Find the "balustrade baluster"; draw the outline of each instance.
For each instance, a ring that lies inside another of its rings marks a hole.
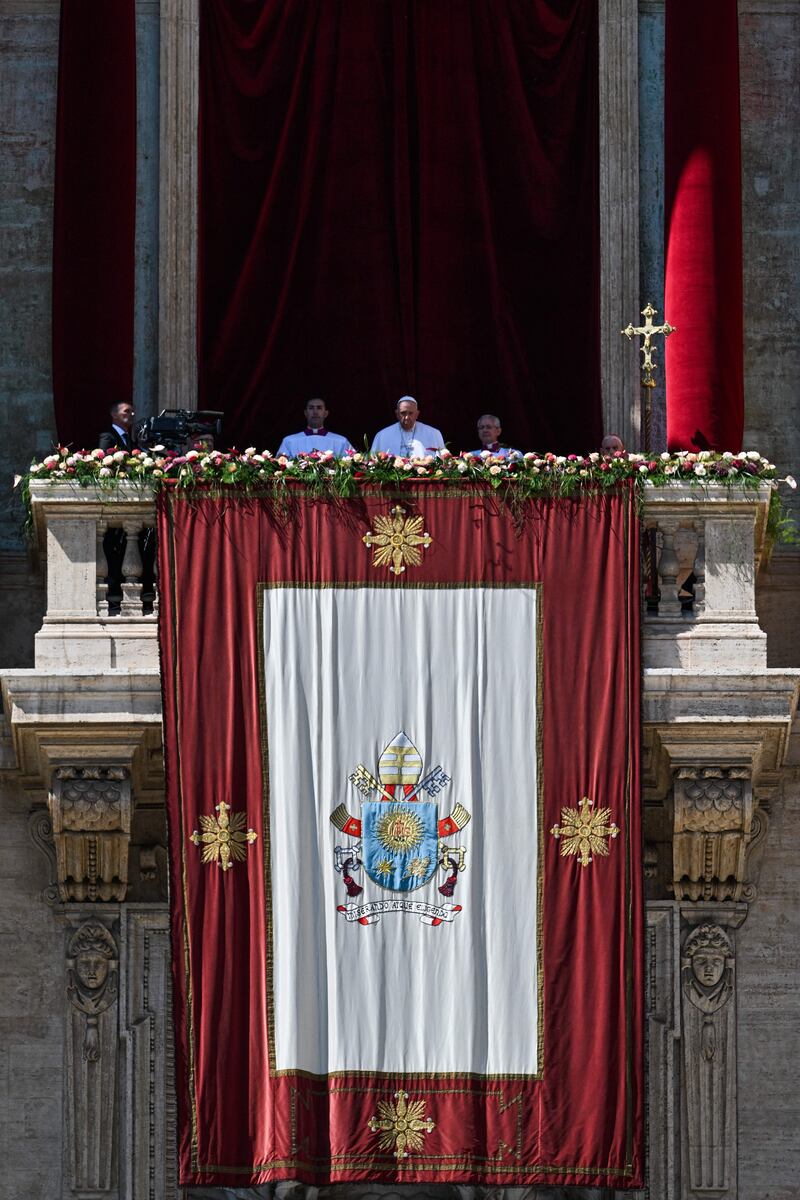
[[[135,518],[124,521],[126,540],[123,564],[123,583],[122,616],[141,616],[142,612],[141,586],[142,566],[139,538],[142,528],[140,519]]]
[[[104,545],[104,540],[107,524],[104,520],[98,519],[96,526],[96,599],[98,615],[104,618],[108,616],[108,586],[107,581],[108,567]]]
[[[696,619],[702,617],[705,611],[705,521],[701,519],[694,522],[694,526],[697,537],[697,544],[693,570],[695,575],[694,594],[694,613]]]
[[[681,618],[681,606],[678,581],[679,563],[675,545],[675,539],[679,524],[677,520],[662,520],[659,525],[661,537],[661,552],[658,565],[660,587],[659,616],[663,618]]]

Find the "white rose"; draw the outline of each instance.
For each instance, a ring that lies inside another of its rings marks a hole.
[[[110,477],[112,473],[110,469],[106,467],[100,467],[98,474],[101,477]]]
[[[734,456],[731,451],[727,451],[722,453],[722,459],[728,461],[732,460]]]
[[[661,453],[660,457],[662,461],[669,461],[672,455],[666,451]]]
[[[119,463],[123,462],[127,456],[125,450],[119,450],[114,453],[112,457],[115,462]]]
[[[458,472],[463,473],[468,470],[468,464],[464,460],[460,459],[456,464]]]
[[[489,468],[489,474],[493,476],[497,476],[497,475],[501,474],[502,468],[498,465],[494,465]]]
[[[711,458],[711,452],[707,450],[703,450],[699,452],[698,458],[703,461],[707,460]]]
[[[640,465],[638,468],[638,472],[644,474],[648,473],[648,467],[645,465]]]
[[[704,476],[707,474],[706,469],[701,463],[697,463],[694,467],[694,471],[695,475],[700,476]]]
[[[393,464],[394,468],[398,470],[404,468],[404,461],[400,456],[394,458]]]
[[[743,456],[752,461],[758,461],[761,459],[761,455],[755,451],[747,451]]]
[[[32,474],[37,474],[41,472],[42,468],[42,464],[36,463],[31,465],[30,472]]]

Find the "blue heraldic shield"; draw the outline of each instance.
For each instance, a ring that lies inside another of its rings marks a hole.
[[[381,801],[362,802],[362,827],[364,866],[369,877],[381,887],[397,892],[410,892],[428,882],[436,871],[438,854],[438,805],[430,802]]]

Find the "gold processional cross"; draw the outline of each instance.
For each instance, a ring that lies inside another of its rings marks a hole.
[[[658,311],[648,302],[641,314],[645,319],[645,325],[636,327],[631,322],[620,332],[631,341],[635,337],[642,337],[640,351],[643,355],[641,386],[650,390],[656,387],[654,374],[656,369],[654,358],[657,349],[652,342],[653,335],[663,335],[664,339],[677,330],[666,321],[661,325],[654,325],[652,320]],[[651,451],[651,401],[649,393],[645,405],[645,452]]]

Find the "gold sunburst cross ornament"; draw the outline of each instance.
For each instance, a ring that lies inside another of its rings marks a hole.
[[[608,857],[609,849],[606,839],[617,837],[620,832],[619,826],[610,821],[611,813],[610,808],[599,808],[594,812],[593,802],[584,796],[579,803],[579,808],[562,808],[561,817],[562,825],[554,825],[550,832],[556,839],[563,838],[560,852],[562,857],[579,856],[580,867],[587,867],[592,861],[592,854]]]
[[[190,840],[198,847],[202,846],[202,863],[217,863],[224,872],[228,871],[236,861],[246,861],[248,844],[252,844],[257,838],[256,831],[246,828],[246,812],[231,812],[230,806],[222,800],[215,808],[220,816],[200,815],[201,833],[196,830],[190,835]]]
[[[389,1149],[394,1145],[394,1157],[400,1160],[407,1158],[409,1150],[416,1151],[422,1149],[424,1142],[424,1135],[433,1131],[435,1125],[432,1119],[424,1116],[426,1102],[422,1100],[408,1102],[408,1092],[398,1091],[395,1095],[396,1104],[391,1101],[378,1101],[378,1116],[370,1118],[368,1125],[372,1132],[381,1134],[379,1145],[380,1149]]]
[[[362,540],[367,547],[374,547],[372,566],[379,567],[388,564],[390,572],[397,575],[403,573],[407,566],[419,566],[422,561],[422,549],[428,548],[432,543],[432,539],[427,531],[422,531],[424,520],[422,516],[410,517],[400,505],[396,505],[392,508],[390,516],[378,515],[373,519],[373,531],[364,535]]]

